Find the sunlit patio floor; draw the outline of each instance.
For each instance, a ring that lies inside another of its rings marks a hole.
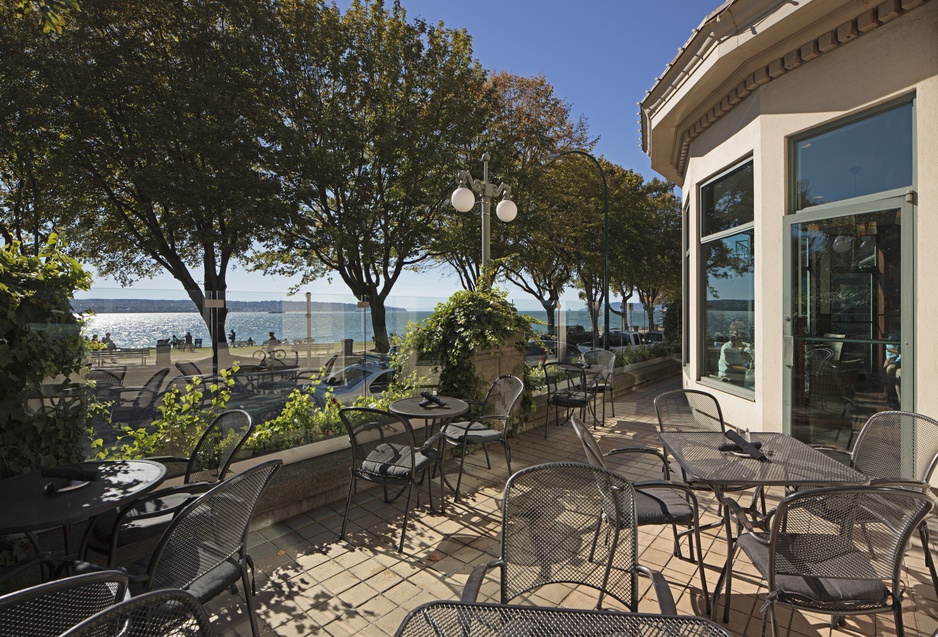
[[[403,554],[397,552],[403,503],[385,504],[378,488],[356,494],[346,541],[337,540],[345,501],[337,502],[252,533],[250,550],[257,567],[257,606],[263,635],[393,635],[406,613],[429,600],[458,600],[471,569],[497,556],[500,530],[500,501],[507,474],[503,455],[497,445],[490,450],[494,469],[488,471],[481,451],[467,458],[461,501],[455,504],[448,493],[446,514],[430,513],[424,490],[420,508],[415,507]],[[606,424],[595,433],[603,449],[641,445],[658,446],[653,400],[657,393],[680,386],[678,379],[640,387],[616,401],[614,417],[607,411]],[[673,556],[671,530],[666,527],[642,527],[639,531],[641,564],[661,571],[668,580],[680,613],[704,615],[697,565]],[[907,593],[903,605],[906,636],[931,635],[938,627],[938,604],[916,534],[906,559]],[[584,461],[582,448],[570,426],[551,427],[546,441],[542,424],[511,440],[513,470],[551,461]],[[765,589],[744,555],[736,559],[729,629],[735,635],[760,635]],[[832,631],[829,616],[781,610],[780,621],[783,632],[790,622],[792,635],[896,635],[891,613],[846,618],[846,625]],[[211,605],[217,630],[223,635],[251,635],[240,599],[225,592]],[[592,592],[556,586],[529,599],[530,604],[590,608],[596,601]],[[726,556],[722,528],[703,532],[708,584],[712,590]],[[718,508],[711,498],[701,498],[705,522],[715,520]],[[640,603],[641,612],[658,612],[658,603],[649,589]],[[493,576],[483,587],[481,601],[496,601],[497,587]],[[657,479],[660,474],[645,466],[646,473],[626,474],[633,479]],[[450,460],[446,473],[455,477],[456,460]],[[770,491],[770,505],[781,493]]]

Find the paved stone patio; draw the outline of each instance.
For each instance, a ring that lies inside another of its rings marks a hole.
[[[503,456],[497,445],[489,449],[494,469],[487,471],[481,451],[467,458],[461,501],[455,504],[448,492],[446,514],[430,513],[424,489],[420,507],[414,508],[403,554],[397,552],[403,503],[385,504],[379,488],[359,492],[354,499],[347,541],[337,540],[345,501],[337,502],[251,533],[251,553],[257,567],[258,594],[255,600],[264,634],[281,636],[318,635],[391,636],[409,611],[430,600],[457,600],[472,568],[498,556],[501,494],[508,475]],[[615,402],[615,417],[607,411],[606,426],[594,432],[604,450],[625,446],[658,446],[653,399],[660,392],[679,387],[678,379],[638,387]],[[642,527],[639,531],[640,563],[661,571],[669,581],[680,613],[704,615],[697,565],[673,556],[671,531],[666,527]],[[938,604],[916,535],[906,560],[907,595],[903,603],[906,636],[930,636],[938,627]],[[545,442],[542,424],[511,440],[513,470],[554,460],[584,461],[582,448],[570,426],[552,427]],[[727,628],[735,635],[760,635],[765,589],[744,555],[736,559],[731,616]],[[846,625],[832,631],[828,616],[782,611],[779,619],[783,631],[791,619],[792,635],[896,635],[891,613],[846,619]],[[210,606],[220,635],[251,635],[242,601],[226,592]],[[529,598],[532,604],[589,608],[596,602],[593,592],[557,586]],[[714,587],[726,551],[721,528],[703,532],[708,585]],[[661,478],[649,465],[627,468],[613,460],[609,465],[635,480]],[[658,605],[644,577],[646,592],[639,609],[644,612],[658,612]],[[716,519],[717,505],[705,496],[700,499],[705,521]],[[492,577],[483,587],[480,601],[496,601],[497,587]],[[454,477],[457,465],[451,459],[446,472]],[[770,490],[770,506],[781,494]]]

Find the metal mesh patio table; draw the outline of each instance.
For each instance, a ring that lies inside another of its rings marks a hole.
[[[761,442],[761,449],[769,461],[760,461],[744,453],[720,450],[720,445],[730,442],[721,432],[668,432],[658,435],[667,452],[680,464],[690,482],[711,488],[719,502],[723,505],[726,489],[747,485],[758,487],[777,486],[790,487],[859,486],[869,484],[870,478],[788,435],[780,433],[751,433],[752,442]],[[733,527],[728,508],[723,508],[727,548],[727,561],[721,577],[729,591],[732,575],[729,566],[733,549]],[[715,618],[720,587],[719,582],[714,590],[712,611]],[[729,621],[729,609],[727,605],[724,609],[724,622]]]
[[[703,618],[587,610],[578,610],[492,604],[449,602],[440,601],[423,605],[409,613],[396,633],[396,637],[634,637],[728,637],[729,633],[719,626]]]

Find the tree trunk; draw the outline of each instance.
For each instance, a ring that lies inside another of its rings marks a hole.
[[[541,301],[542,306],[545,310],[546,314],[546,324],[547,326],[546,333],[550,335],[556,336],[556,311],[557,301],[553,299],[542,300]]]
[[[390,349],[390,345],[386,322],[386,310],[384,297],[380,296],[374,296],[371,301],[371,312],[372,326],[374,334],[374,343],[376,351],[380,353],[387,353]]]

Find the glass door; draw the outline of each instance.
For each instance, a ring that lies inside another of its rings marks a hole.
[[[805,442],[849,448],[856,433],[871,414],[888,409],[912,409],[912,373],[911,276],[903,277],[903,245],[911,246],[911,227],[903,228],[903,217],[909,227],[911,207],[902,196],[876,202],[837,207],[834,211],[803,213],[786,218],[789,241],[787,260],[789,272],[785,341],[785,360],[789,370],[786,386],[786,405],[790,434]],[[905,269],[910,269],[912,260],[906,251]]]

